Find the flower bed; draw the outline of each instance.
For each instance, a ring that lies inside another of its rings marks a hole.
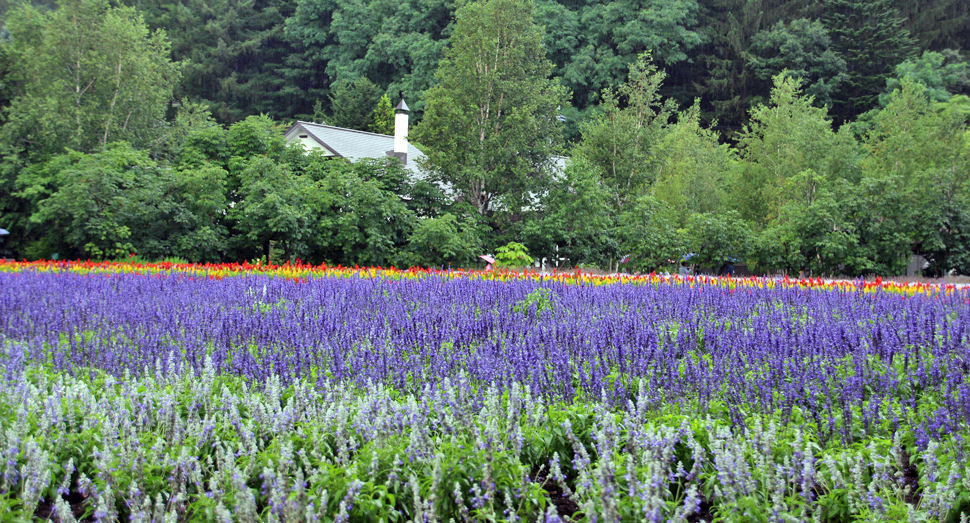
[[[581,520],[797,520],[946,520],[970,512],[970,460],[964,459],[970,414],[967,289],[886,283],[659,277],[596,278],[576,273],[549,275],[305,267],[189,266],[44,263],[0,265],[0,341],[4,349],[2,412],[3,508],[9,516],[55,513],[63,520],[347,521]]]

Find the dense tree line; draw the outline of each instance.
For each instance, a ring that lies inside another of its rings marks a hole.
[[[693,262],[715,268],[743,259],[758,270],[856,275],[900,273],[912,253],[926,257],[930,273],[970,272],[970,132],[970,68],[959,50],[965,47],[970,9],[957,1],[828,0],[824,2],[712,0],[591,2],[506,0],[460,3],[323,0],[164,3],[145,0],[121,7],[102,0],[63,0],[55,6],[21,4],[7,10],[0,48],[0,153],[0,226],[11,231],[3,248],[17,257],[119,258],[135,253],[146,258],[178,257],[193,261],[272,259],[352,264],[413,265],[473,265],[478,256],[515,240],[550,265],[662,270],[691,252]],[[428,154],[427,179],[413,180],[394,158],[354,163],[323,158],[286,145],[282,133],[292,118],[322,120],[372,132],[390,133],[390,104],[403,94],[415,111],[411,139]]]
[[[637,56],[648,50],[668,75],[661,94],[685,106],[701,97],[701,119],[706,125],[714,121],[732,139],[746,122],[750,106],[768,99],[772,77],[785,69],[801,79],[818,106],[828,105],[838,125],[873,108],[895,66],[926,51],[970,50],[970,5],[960,0],[657,0],[535,0],[534,21],[545,28],[544,39],[553,75],[569,91],[567,138],[576,141],[580,123],[599,108],[603,88],[620,86]],[[332,104],[338,91],[364,78],[395,100],[403,94],[418,117],[424,112],[423,93],[436,83],[434,75],[455,30],[456,2],[450,0],[199,0],[123,0],[138,11],[151,31],[164,29],[173,61],[183,64],[174,99],[205,103],[218,122],[227,125],[259,113],[281,121],[328,117],[341,108]],[[17,1],[0,0],[0,17],[17,19]],[[32,0],[40,12],[56,8],[51,0]]]

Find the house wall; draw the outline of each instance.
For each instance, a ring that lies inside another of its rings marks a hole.
[[[325,156],[335,156],[332,152],[322,146],[314,139],[305,133],[299,131],[295,131],[286,135],[286,140],[290,143],[297,142],[302,144],[306,151],[322,151]],[[304,135],[308,136],[305,139],[300,137]]]

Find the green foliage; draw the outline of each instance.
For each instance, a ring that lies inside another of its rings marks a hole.
[[[371,132],[388,135],[394,135],[395,114],[388,96],[385,93],[380,99],[377,106],[372,113],[372,122],[370,128]]]
[[[264,156],[272,158],[277,158],[285,151],[286,145],[282,127],[266,115],[250,116],[244,120],[229,127],[226,136],[227,141],[230,151],[230,157],[244,160],[256,156]]]
[[[669,267],[671,262],[678,260],[686,253],[687,244],[684,231],[678,228],[676,212],[670,205],[650,195],[645,195],[632,202],[618,217],[617,235],[622,253],[631,255],[629,263],[635,268],[646,271],[662,270]]]
[[[737,171],[733,183],[736,189],[743,189],[754,202],[749,203],[744,217],[760,225],[765,225],[778,218],[781,207],[790,200],[810,201],[819,184],[829,183],[839,179],[858,180],[856,161],[862,152],[846,128],[835,134],[824,109],[814,107],[811,98],[801,94],[799,80],[783,74],[775,77],[769,104],[756,106],[751,111],[751,124],[740,137],[741,155],[748,165]],[[804,185],[788,184],[787,179],[811,169],[822,177],[803,178]]]
[[[184,98],[179,105],[174,119],[167,125],[163,136],[158,142],[158,146],[152,149],[153,159],[162,163],[173,165],[190,163],[197,165],[202,162],[213,162],[225,168],[227,149],[225,130],[215,122],[209,110],[203,104],[189,102]]]
[[[696,86],[697,94],[703,97],[709,105],[710,119],[720,122],[729,137],[733,138],[734,133],[741,130],[749,109],[758,98],[767,94],[756,89],[759,80],[748,65],[749,57],[748,51],[753,37],[766,25],[772,23],[766,20],[766,12],[761,1],[737,0],[707,0],[700,16],[702,34],[710,44],[701,48],[696,61],[696,68],[687,72]]]
[[[479,250],[479,241],[474,227],[466,220],[463,224],[456,215],[446,213],[440,217],[428,218],[417,221],[407,241],[407,250],[411,253],[404,265],[431,267],[453,266],[457,267],[469,267],[476,261]]]
[[[305,253],[312,215],[307,200],[311,185],[310,179],[293,174],[285,164],[279,164],[264,156],[251,158],[244,170],[239,174],[241,184],[237,193],[238,201],[229,210],[229,218],[233,220],[234,229],[240,233],[235,238],[237,252],[250,254],[241,258],[248,259],[261,248],[263,256],[269,261],[271,242],[280,242],[284,247],[284,262]]]
[[[104,152],[89,155],[70,152],[24,170],[19,178],[20,197],[36,202],[36,210],[31,216],[31,227],[48,232],[46,237],[32,242],[24,253],[30,258],[46,258],[57,252],[62,259],[76,258],[113,259],[135,252],[151,258],[178,256],[195,261],[218,261],[226,245],[227,231],[224,224],[226,171],[217,166],[208,165],[179,169],[161,168],[143,152],[134,150],[127,143],[119,142],[108,147]]]
[[[197,262],[220,262],[228,244],[229,234],[225,221],[227,210],[226,188],[227,172],[219,166],[206,165],[199,167],[175,170],[161,169],[156,179],[144,183],[133,196],[138,202],[137,211],[133,213],[132,242],[138,253],[148,257],[162,259],[174,256]]]
[[[31,216],[32,223],[56,232],[71,249],[60,253],[63,258],[77,258],[88,257],[98,260],[126,255],[135,250],[131,242],[132,229],[131,212],[135,210],[131,200],[133,189],[157,173],[156,168],[144,152],[135,151],[128,143],[120,142],[109,147],[103,152],[90,155],[74,152],[54,158],[45,166],[25,172],[18,182],[25,187],[24,194],[38,198],[37,209]],[[47,184],[53,185],[55,189],[47,194]]]
[[[410,104],[413,118],[425,110],[421,94],[434,84],[434,75],[454,28],[455,3],[450,0],[409,0],[394,2],[375,0],[301,0],[296,3],[295,13],[286,20],[286,36],[299,47],[299,52],[286,59],[296,70],[299,89],[306,89],[316,98],[321,98],[317,94],[363,77],[369,78],[394,99],[400,93]],[[338,107],[328,107],[332,111]]]
[[[769,81],[775,76],[785,71],[791,76],[803,80],[805,94],[812,97],[817,106],[826,106],[831,104],[833,95],[838,93],[842,83],[847,79],[845,72],[847,68],[846,62],[832,48],[828,32],[820,21],[801,18],[792,21],[788,24],[780,21],[769,30],[763,30],[752,37],[748,65],[759,79]]]
[[[106,0],[65,0],[57,10],[41,14],[32,7],[20,6],[11,13],[7,23],[11,36],[9,47],[11,69],[18,71],[11,80],[16,84],[18,96],[12,102],[0,138],[3,154],[8,162],[27,157],[39,160],[68,148],[82,152],[100,151],[113,141],[125,140],[140,148],[148,146],[155,138],[179,75],[180,65],[169,60],[169,46],[163,31],[149,32],[139,13],[134,8],[110,7]]]
[[[530,0],[491,0],[465,3],[457,10],[455,31],[447,54],[436,74],[439,83],[425,93],[426,113],[411,135],[413,141],[424,146],[433,178],[451,187],[458,197],[469,203],[497,229],[503,227],[498,213],[509,218],[531,204],[535,195],[546,186],[552,173],[553,157],[561,147],[561,130],[555,114],[565,103],[565,91],[556,81],[549,79],[551,64],[545,57],[542,28],[533,22],[533,6]]]
[[[101,0],[64,0],[58,9],[37,1],[7,10],[0,42],[0,226],[11,231],[2,245],[9,256],[88,256],[112,257],[132,248],[147,256],[204,260],[299,256],[337,263],[468,265],[480,249],[521,240],[534,256],[554,266],[607,265],[628,253],[637,269],[659,269],[688,250],[684,237],[690,217],[737,211],[753,232],[751,262],[764,269],[850,275],[899,272],[911,252],[928,257],[928,273],[970,272],[966,186],[970,76],[964,54],[947,49],[966,49],[970,8],[955,0],[826,0],[706,0],[591,2],[563,0],[496,0],[456,3],[449,0],[286,0],[253,4],[234,0],[124,0],[128,7],[113,7]],[[412,140],[428,152],[430,178],[413,181],[405,170],[383,161],[352,165],[289,149],[275,120],[318,114],[331,124],[389,134],[393,132],[392,102],[399,93],[412,102]],[[66,199],[84,196],[83,181],[100,177],[114,196],[102,221]],[[144,164],[109,167],[115,141],[125,140]],[[83,243],[64,234],[74,215],[93,231]],[[675,108],[700,95],[699,101],[679,115]],[[562,159],[564,136],[577,143]],[[273,181],[257,187],[263,168]],[[64,216],[40,209],[56,204]],[[78,168],[99,173],[87,179]]]
[[[572,151],[573,155],[583,158],[599,173],[611,194],[612,205],[621,211],[627,202],[646,190],[655,182],[658,169],[655,147],[663,135],[677,105],[671,100],[661,101],[659,90],[665,76],[653,63],[649,55],[644,54],[631,66],[628,81],[617,89],[607,88],[603,93],[602,113],[592,118],[583,128],[582,140]]]
[[[496,253],[495,257],[496,263],[496,267],[513,268],[521,268],[531,265],[534,261],[532,257],[528,255],[528,249],[525,245],[515,242],[509,242],[506,246],[496,248]]]
[[[414,214],[401,199],[405,192],[398,193],[394,190],[407,191],[407,187],[402,185],[403,169],[395,158],[356,163],[315,158],[305,168],[304,176],[313,180],[313,187],[307,198],[308,211],[313,220],[307,233],[312,239],[306,259],[316,262],[325,261],[334,264],[388,265],[396,263],[414,226]]]
[[[226,168],[229,163],[230,148],[228,143],[226,130],[219,125],[191,128],[186,134],[183,141],[179,146],[175,164],[183,168],[200,167],[210,165]]]
[[[878,247],[880,263],[894,268],[893,259],[906,258],[910,252],[933,258],[933,272],[942,273],[953,268],[945,260],[952,256],[963,256],[964,247],[953,241],[961,234],[960,217],[965,212],[968,191],[966,174],[970,160],[966,146],[966,102],[960,97],[953,97],[950,102],[934,107],[924,86],[909,78],[902,78],[902,88],[893,92],[885,109],[877,113],[873,120],[874,127],[865,140],[868,154],[863,163],[866,185],[874,189],[863,192],[866,213],[862,228],[890,226],[896,253],[886,247]]]
[[[833,113],[840,121],[848,121],[876,106],[878,97],[895,66],[912,57],[916,51],[915,40],[903,26],[904,20],[892,0],[825,0],[823,21],[832,39],[833,48],[847,64],[845,87],[833,104]]]
[[[540,208],[529,214],[522,230],[523,241],[538,258],[547,258],[551,264],[557,267],[573,267],[583,264],[601,264],[615,251],[615,242],[611,234],[613,227],[613,209],[610,204],[610,194],[601,182],[600,174],[583,158],[577,157],[568,163],[562,175],[554,178],[548,192],[542,199]]]
[[[375,122],[375,109],[383,98],[380,89],[366,77],[362,77],[353,81],[339,83],[330,98],[331,114],[326,123],[333,126],[366,131],[370,131]]]
[[[679,114],[676,123],[670,125],[665,134],[656,144],[654,153],[658,160],[658,177],[650,193],[667,204],[677,213],[677,226],[685,226],[688,214],[696,213],[708,213],[720,211],[726,198],[725,185],[737,162],[736,152],[725,144],[720,144],[717,132],[701,127],[699,103],[695,103],[690,109]]]
[[[723,266],[735,263],[747,254],[748,244],[751,234],[747,225],[736,212],[731,211],[721,214],[700,213],[691,215],[688,220],[686,230],[686,244],[694,256],[690,259],[690,263],[707,267],[717,271]]]
[[[839,275],[860,276],[872,272],[869,260],[862,255],[859,235],[852,214],[857,196],[853,194],[855,188],[846,184],[839,187],[827,187],[818,174],[810,170],[790,178],[785,184],[795,192],[803,193],[802,186],[811,185],[815,187],[808,202],[791,199],[781,207],[778,219],[752,240],[749,250],[749,259],[757,270],[768,272],[782,272],[793,275],[801,273],[812,276],[827,275]]]
[[[175,3],[168,0],[124,0],[123,4],[136,8],[142,13],[149,27],[164,29],[171,44],[172,59],[183,62],[183,77],[176,89],[176,98],[206,105],[221,124],[232,124],[251,115],[264,114],[280,119],[309,112],[313,100],[322,96],[318,89],[308,94],[303,87],[313,84],[318,74],[292,59],[297,56],[297,49],[284,33],[285,20],[292,16],[298,2],[294,0],[276,0],[272,2],[255,2],[244,0],[187,0]]]
[[[537,288],[527,294],[524,298],[513,305],[513,312],[521,313],[527,316],[533,315],[537,320],[544,315],[548,310],[550,315],[555,314],[555,305],[553,301],[552,294],[550,290],[546,288]]]
[[[558,36],[552,44],[558,55],[557,66],[561,63],[563,84],[572,91],[575,102],[580,108],[599,101],[601,91],[619,85],[643,53],[648,52],[667,67],[686,61],[690,52],[705,41],[697,31],[697,17],[700,7],[696,0],[620,0],[607,2],[590,2],[574,16],[563,6],[557,10],[547,9],[543,21],[550,30],[550,37]],[[560,20],[565,22],[563,28],[559,24]]]
[[[281,126],[266,115],[248,117],[244,120],[229,127],[225,134],[227,165],[229,173],[227,189],[232,200],[243,183],[243,174],[252,159],[262,157],[275,163],[281,161],[288,149]],[[212,153],[219,155],[221,146],[219,133],[212,131],[194,137],[197,141],[197,151],[210,159]]]
[[[961,57],[959,53],[949,49],[941,52],[925,51],[919,58],[909,59],[896,66],[895,75],[887,80],[885,94],[880,95],[879,99],[882,106],[888,105],[893,92],[902,88],[903,79],[908,78],[923,85],[926,89],[926,95],[931,102],[942,103],[948,102],[953,95],[958,94],[970,95],[970,64]]]

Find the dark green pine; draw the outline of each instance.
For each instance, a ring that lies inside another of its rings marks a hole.
[[[833,104],[832,114],[838,123],[850,121],[860,114],[876,107],[878,103],[878,96],[885,88],[887,79],[891,76],[896,65],[916,54],[916,41],[904,27],[904,21],[891,0],[825,0],[822,20],[831,35],[833,48],[846,61],[848,78]]]

